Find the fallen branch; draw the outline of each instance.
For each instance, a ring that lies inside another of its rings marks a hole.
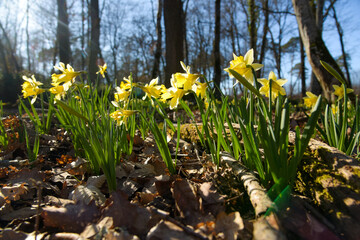
[[[266,193],[266,189],[261,186],[259,181],[254,174],[250,171],[238,161],[232,157],[229,153],[225,152],[220,152],[220,162],[230,167],[235,174],[240,176],[240,180],[242,181],[245,188],[250,198],[251,203],[255,210],[256,218],[264,214],[272,204],[272,202]]]

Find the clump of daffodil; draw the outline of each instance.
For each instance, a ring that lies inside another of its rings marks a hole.
[[[254,78],[253,73],[251,68],[252,68],[256,71],[263,67],[263,64],[253,63],[254,59],[254,54],[253,49],[251,49],[245,54],[244,58],[243,56],[237,56],[233,53],[234,60],[230,61],[230,67],[225,69],[224,70],[229,73],[230,78],[234,76],[229,72],[229,68],[235,71],[245,78],[249,83],[253,84],[254,80]]]
[[[153,97],[157,99],[159,99],[161,95],[162,91],[162,89],[165,87],[162,85],[157,85],[158,83],[158,78],[156,78],[152,80],[151,79],[150,83],[145,85],[146,86],[136,85],[140,88],[145,92],[145,96],[143,98],[144,101],[146,98],[147,97],[151,99],[151,97]]]
[[[193,89],[192,89],[196,94],[199,97],[203,99],[207,98],[206,97],[206,92],[207,86],[208,86],[206,82],[204,83],[203,83],[196,81],[194,85],[193,84]]]
[[[308,108],[312,108],[316,105],[317,99],[318,101],[319,96],[316,95],[308,91],[307,93],[306,91],[306,95],[308,95],[302,99],[304,99],[304,105]]]
[[[62,72],[59,74],[52,74],[52,85],[55,87],[60,86],[58,85],[62,84],[64,88],[64,91],[67,91],[71,85],[75,82],[75,78],[81,74],[81,72],[77,72],[68,64],[67,64],[65,69],[65,63],[60,62],[59,64],[59,68],[58,66],[54,66],[54,68]]]
[[[186,66],[181,60],[180,63],[183,69],[184,69],[186,73],[175,73],[174,76],[178,88],[183,88],[184,91],[192,90],[193,85],[195,84],[196,80],[198,80],[200,76],[199,74],[191,74],[190,71],[190,66]]]
[[[114,94],[115,101],[118,102],[123,102],[127,100],[130,94],[130,91],[122,89],[121,87],[117,87],[115,88],[116,92]]]
[[[173,73],[171,80],[170,79],[171,85],[171,86],[167,91],[162,94],[161,98],[164,100],[172,99],[170,101],[170,109],[173,109],[177,107],[180,101],[184,95],[189,93],[189,92],[177,87],[177,83]]]
[[[119,125],[123,125],[124,123],[125,127],[127,127],[126,122],[127,124],[127,118],[131,116],[137,112],[136,110],[129,110],[122,108],[121,108],[119,104],[115,102],[112,102],[113,105],[119,109],[115,111],[110,114],[110,117],[117,121],[118,126]]]
[[[334,104],[332,104],[331,107],[332,113],[335,115],[338,111],[338,106]]]
[[[43,83],[36,81],[34,74],[33,76],[32,74],[31,78],[24,76],[23,75],[23,80],[25,81],[22,85],[22,89],[23,97],[26,98],[30,96],[33,96],[31,103],[32,105],[36,100],[38,95],[44,92],[45,90],[38,87],[44,84]]]
[[[337,97],[338,95],[338,98],[339,100],[343,98],[344,96],[344,90],[342,86],[334,85],[333,84],[334,91],[335,89],[334,93]],[[353,92],[354,90],[350,88],[346,88],[346,93],[348,94]]]
[[[55,86],[49,89],[50,92],[55,95],[54,102],[57,102],[55,101],[60,100],[65,97],[66,93],[64,86],[65,85],[57,85],[59,86]]]
[[[277,79],[277,78],[274,72],[270,71],[268,79],[267,79],[262,78],[257,80],[263,85],[259,90],[259,92],[267,97],[269,97],[270,91],[270,81],[271,83],[271,96],[274,101],[278,96],[279,94],[282,95],[286,95],[286,92],[284,88],[282,86],[288,81],[285,79]]]
[[[180,64],[186,73],[176,73],[172,75],[171,81],[171,87],[165,91],[163,93],[161,97],[163,101],[170,99],[170,109],[173,109],[177,107],[181,99],[191,91],[193,91],[199,96],[200,94],[202,98],[205,98],[205,95],[207,84],[199,82],[200,74],[192,74],[190,71],[190,67],[185,65],[181,60]]]
[[[134,83],[133,84],[132,77],[131,75],[127,78],[124,77],[122,82],[120,84],[120,88],[124,90],[128,90],[132,88],[132,87],[136,87],[138,85]]]
[[[97,74],[101,74],[102,77],[105,78],[105,73],[107,70],[107,65],[106,62],[103,66],[99,65],[98,64],[99,70],[99,71],[95,73]]]

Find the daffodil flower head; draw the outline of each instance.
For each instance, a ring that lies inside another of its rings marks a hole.
[[[119,109],[110,114],[110,117],[117,121],[118,126],[119,125],[123,125],[123,124],[127,127],[126,125],[128,117],[129,117],[136,113],[138,111],[134,110],[130,110],[119,108]]]
[[[50,92],[55,95],[54,102],[57,102],[55,101],[60,100],[64,98],[66,94],[66,91],[63,85],[57,85],[59,86],[55,86],[49,89]]]
[[[173,109],[177,107],[180,101],[184,95],[188,94],[188,92],[190,92],[180,88],[177,88],[177,82],[174,75],[173,73],[171,80],[170,80],[172,88],[171,86],[167,91],[162,94],[161,98],[164,100],[170,99],[171,97],[170,104],[170,109]]]
[[[338,111],[338,106],[334,104],[333,105],[332,103],[331,108],[333,115],[335,115]]]
[[[193,84],[193,89],[191,89],[195,92],[197,96],[202,98],[203,100],[206,96],[206,92],[207,86],[208,86],[206,82],[204,83],[203,83],[196,81],[194,85]]]
[[[115,88],[116,92],[114,94],[115,101],[119,102],[120,101],[126,101],[130,95],[130,91],[127,90],[120,87],[117,87]]]
[[[338,96],[338,100],[342,99],[344,96],[344,91],[343,86],[333,85],[333,87],[335,91],[334,90],[334,95]],[[348,94],[354,92],[354,90],[350,88],[346,88],[346,93]]]
[[[184,88],[182,89],[186,91],[191,90],[196,81],[200,76],[200,74],[192,74],[190,71],[190,66],[186,66],[182,61],[180,63],[182,67],[185,71],[187,73],[175,73],[173,76],[176,81],[176,84],[177,88]]]
[[[284,88],[282,86],[288,81],[285,79],[277,79],[276,75],[271,71],[269,74],[269,79],[258,79],[259,82],[263,85],[259,90],[259,92],[267,97],[269,97],[270,93],[270,82],[271,84],[271,94],[272,100],[274,100],[278,97],[279,93],[281,95],[286,95],[286,92]]]
[[[127,78],[124,77],[122,82],[120,84],[120,88],[124,90],[127,90],[137,86],[137,84],[133,83],[133,80],[131,75]]]
[[[158,85],[158,78],[156,78],[152,80],[151,79],[150,83],[143,86],[138,85],[138,87],[142,89],[145,93],[145,95],[143,98],[144,101],[148,96],[151,100],[151,97],[153,97],[157,99],[159,99],[161,95],[162,91],[162,86]]]
[[[35,77],[33,74],[30,78],[26,76],[23,76],[23,80],[25,81],[22,85],[22,89],[23,97],[26,98],[30,96],[34,96],[31,101],[31,105],[32,104],[36,101],[38,95],[44,92],[45,90],[38,87],[44,84],[43,83],[36,81]]]
[[[60,62],[59,64],[59,68],[58,66],[54,66],[54,68],[62,72],[59,74],[52,74],[52,84],[53,86],[57,86],[63,83],[65,91],[67,91],[71,85],[75,82],[75,78],[81,74],[81,72],[76,72],[68,63],[65,69],[65,63]]]
[[[243,56],[236,56],[234,53],[233,56],[234,60],[230,61],[230,67],[225,69],[224,70],[229,73],[229,75],[232,79],[234,76],[230,73],[229,69],[231,69],[235,71],[245,78],[249,83],[253,84],[254,78],[252,70],[252,68],[256,71],[263,67],[263,64],[253,63],[254,59],[254,54],[253,49],[251,49],[245,54],[244,58]]]
[[[302,99],[304,99],[304,105],[308,108],[313,108],[315,105],[319,97],[319,96],[316,95],[308,91],[307,93],[306,91],[306,95],[308,95]]]
[[[105,73],[107,70],[107,65],[106,62],[103,66],[99,65],[98,68],[99,66],[99,71],[95,73],[97,74],[101,74],[102,77],[105,78]]]

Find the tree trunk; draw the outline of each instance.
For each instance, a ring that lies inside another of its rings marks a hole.
[[[67,7],[66,0],[57,0],[58,11],[57,36],[58,41],[59,53],[60,62],[62,62],[66,64],[70,63],[71,59],[70,38],[69,24],[68,20]]]
[[[254,59],[256,62],[258,58],[257,55],[257,22],[258,16],[255,3],[255,0],[248,0],[248,6],[249,18],[249,22],[248,29],[250,37],[250,48],[252,48],[254,52]]]
[[[267,43],[267,34],[269,27],[269,7],[268,0],[264,0],[266,1],[263,1],[263,11],[265,19],[264,21],[263,32],[261,48],[260,53],[260,57],[258,62],[261,64],[262,63],[263,63],[265,56],[266,47]]]
[[[310,6],[308,0],[292,0],[293,5],[295,14],[297,19],[298,25],[302,40],[304,45],[308,60],[324,92],[324,96],[329,100],[331,99],[332,84],[339,84],[337,80],[320,65],[320,60],[324,61],[328,63],[336,70],[341,74],[342,74],[340,69],[333,57],[331,55],[322,39],[320,32],[316,25],[315,19],[311,12]]]
[[[161,55],[162,53],[162,37],[161,22],[163,6],[163,0],[158,0],[158,9],[156,23],[157,40],[156,44],[156,48],[154,56],[154,63],[152,73],[152,79],[153,79],[159,76],[160,71],[159,71]]]
[[[305,55],[304,46],[299,32],[300,51],[300,59],[301,57],[300,64],[300,71],[301,83],[301,87],[302,97],[305,97],[306,95],[306,82],[305,65]]]
[[[165,31],[166,53],[165,60],[166,58],[165,77],[165,86],[168,87],[170,86],[170,79],[172,74],[178,72],[183,72],[180,62],[184,59],[184,37],[183,28],[182,5],[182,0],[164,0],[164,15]]]
[[[85,49],[85,17],[85,13],[84,9],[85,3],[84,5],[84,0],[81,0],[81,18],[82,16],[81,25],[81,69],[84,69],[85,67],[85,53],[84,55]]]
[[[31,71],[30,50],[30,43],[29,26],[29,13],[30,5],[29,0],[27,1],[26,16],[26,45],[27,57],[28,67],[28,71]]]
[[[348,87],[352,88],[351,87],[351,81],[350,77],[349,68],[347,62],[347,53],[346,55],[343,39],[343,31],[337,17],[336,12],[334,7],[332,7],[332,8],[334,15],[334,19],[336,23],[337,31],[338,31],[341,48],[342,52],[343,60],[344,67],[346,72],[348,84]]]
[[[215,0],[215,20],[214,45],[213,49],[214,59],[214,78],[215,96],[218,98],[222,97],[221,96],[220,88],[221,78],[221,72],[220,51],[220,26],[221,26],[220,22],[220,18],[221,0]]]
[[[15,72],[20,72],[22,69],[21,65],[19,65],[18,61],[15,54],[15,51],[11,45],[10,39],[9,38],[7,32],[1,23],[0,21],[0,27],[3,33],[3,38],[6,42],[7,46],[6,50],[10,56],[10,58],[12,62],[12,64],[11,64],[14,68]],[[4,43],[3,46],[4,48]],[[8,66],[10,67],[9,64]]]
[[[97,0],[91,0],[89,8],[91,24],[90,48],[90,50],[88,67],[88,71],[90,80],[93,82],[96,80],[96,73],[98,70],[97,61],[99,53],[100,47],[99,48],[100,28],[99,7],[99,1]]]

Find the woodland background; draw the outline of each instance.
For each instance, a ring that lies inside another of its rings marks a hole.
[[[40,82],[50,85],[50,75],[59,61],[70,64],[77,70],[86,70],[93,81],[96,77],[97,65],[108,64],[108,73],[104,82],[114,85],[132,73],[135,81],[146,82],[157,77],[168,86],[171,74],[182,70],[179,61],[183,61],[192,67],[192,71],[204,74],[208,80],[220,86],[224,93],[233,94],[233,81],[223,69],[228,67],[233,54],[244,55],[248,49],[254,48],[255,62],[265,64],[260,76],[267,77],[269,71],[274,71],[279,78],[288,78],[287,94],[293,97],[304,96],[306,89],[318,94],[322,89],[311,69],[301,39],[292,1],[261,0],[111,0],[0,0],[0,100],[7,102],[15,102],[21,93],[22,75],[35,75]],[[353,42],[360,39],[356,36],[358,25],[352,15],[346,14],[356,1],[332,0],[292,0],[308,6],[311,10],[314,26],[323,38],[332,56],[353,88],[358,85],[360,77]]]

